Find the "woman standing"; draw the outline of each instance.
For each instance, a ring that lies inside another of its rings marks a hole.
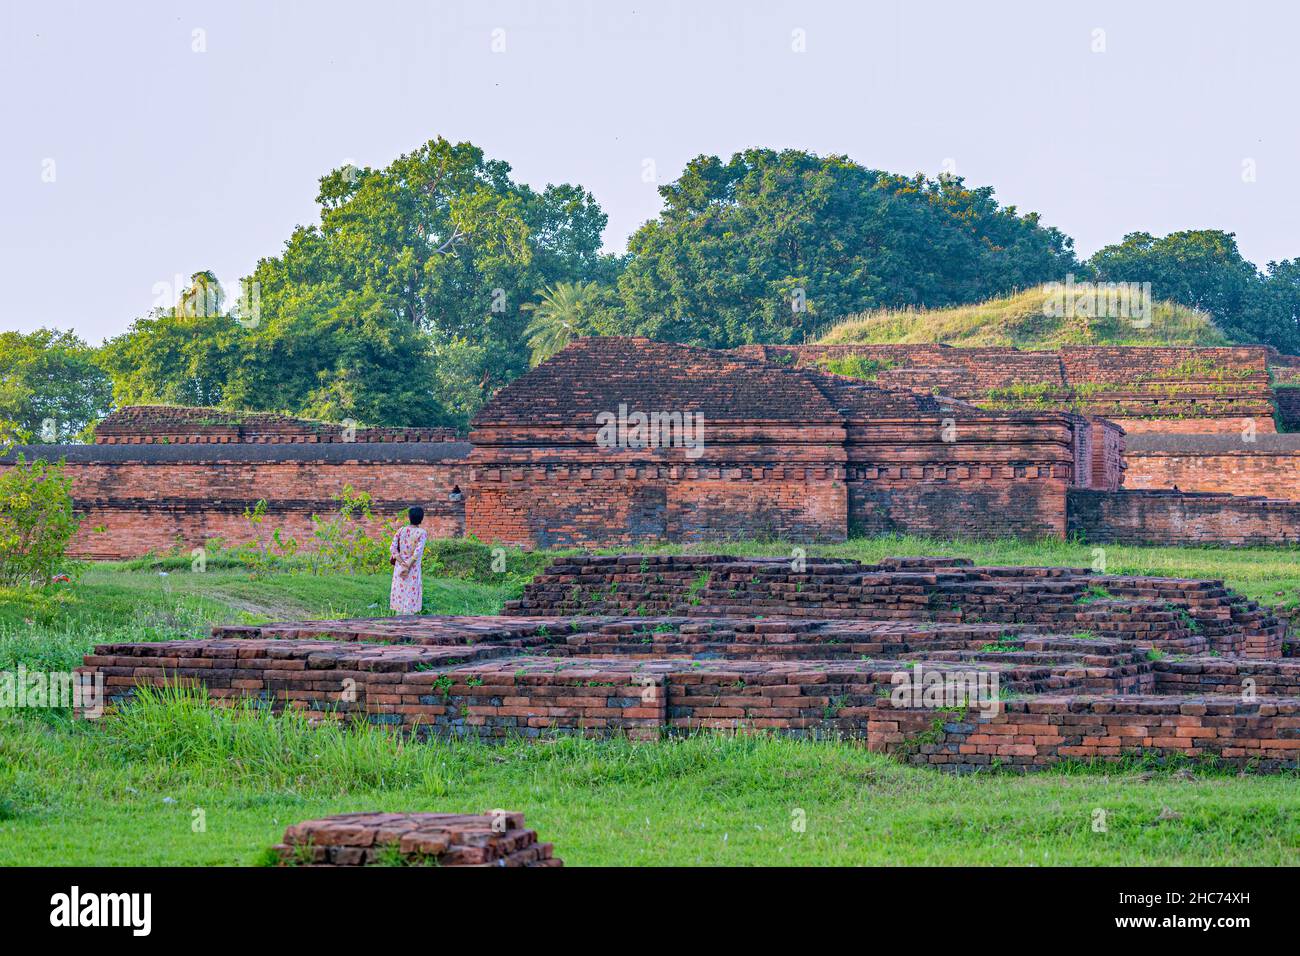
[[[426,533],[419,527],[424,517],[423,509],[417,506],[408,510],[409,524],[397,531],[390,547],[390,563],[393,567],[393,574],[390,599],[390,608],[399,614],[419,614],[422,610],[422,559],[427,537]]]

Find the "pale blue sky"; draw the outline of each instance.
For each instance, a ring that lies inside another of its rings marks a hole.
[[[954,170],[1071,235],[1084,256],[1128,232],[1217,227],[1236,232],[1244,255],[1258,263],[1300,255],[1300,192],[1292,182],[1300,159],[1298,9],[1291,3],[799,2],[580,2],[374,2],[81,2],[5,0],[0,22],[0,329],[70,326],[93,342],[121,331],[153,305],[159,289],[206,267],[226,282],[248,273],[258,257],[277,252],[295,224],[315,222],[316,179],[346,161],[378,166],[434,136],[473,141],[533,186],[570,180],[591,189],[610,217],[605,243],[613,251],[661,205],[654,184],[643,181],[644,161],[653,160],[660,182],[673,180],[690,157],[762,146],[847,154],[864,165],[900,172]],[[804,32],[806,52],[794,52],[796,29]],[[207,51],[193,52],[198,29]],[[1106,51],[1093,52],[1101,29]]]

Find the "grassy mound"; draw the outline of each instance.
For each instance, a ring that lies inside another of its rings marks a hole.
[[[1056,348],[1069,345],[1185,345],[1214,346],[1231,344],[1206,313],[1167,301],[1153,302],[1149,326],[1142,329],[1126,318],[1086,318],[1079,316],[1061,317],[1045,314],[1045,307],[1051,304],[1052,293],[1040,287],[1013,295],[976,304],[939,309],[884,310],[848,316],[833,326],[819,339],[819,344],[910,344],[943,343],[956,346],[1011,346],[1025,348]]]

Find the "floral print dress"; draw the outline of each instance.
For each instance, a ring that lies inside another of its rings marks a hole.
[[[390,602],[391,609],[400,614],[419,614],[422,609],[422,558],[427,538],[426,532],[415,526],[409,525],[397,530],[390,548],[390,555],[394,560]]]

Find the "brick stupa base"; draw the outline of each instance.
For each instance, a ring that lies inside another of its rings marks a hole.
[[[975,567],[963,559],[896,559],[873,565],[812,559],[797,572],[784,560],[699,556],[557,558],[500,616],[390,618],[214,628],[212,639],[98,646],[83,669],[104,675],[111,702],[125,702],[139,687],[175,683],[203,688],[216,706],[250,702],[276,710],[293,708],[320,720],[363,720],[424,737],[496,739],[573,734],[643,738],[713,729],[856,739],[912,762],[962,771],[997,766],[1033,769],[1066,759],[1203,758],[1260,771],[1298,766],[1300,755],[1300,661],[1284,656],[1286,624],[1218,582],[1093,574],[1066,568]],[[993,701],[895,700],[899,680],[922,680],[997,679]]]
[[[284,842],[273,847],[283,866],[322,866],[412,865],[493,867],[560,867],[563,861],[553,856],[552,844],[539,842],[535,831],[524,827],[524,814],[497,810],[482,814],[396,813],[358,813],[338,815],[291,825],[285,831]]]

